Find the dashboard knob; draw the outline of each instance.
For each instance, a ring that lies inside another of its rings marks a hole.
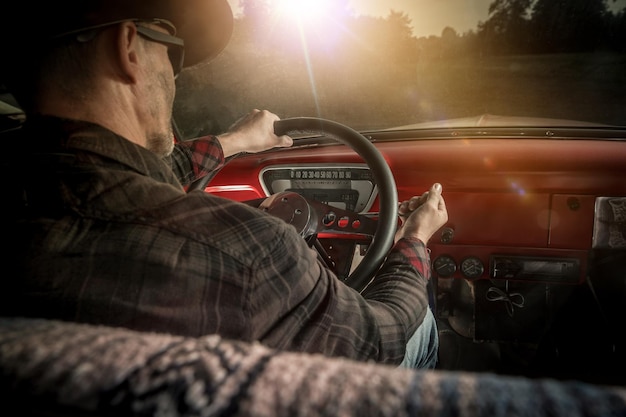
[[[442,243],[447,244],[451,243],[454,237],[454,229],[453,229],[449,227],[446,227],[442,229],[441,240]]]

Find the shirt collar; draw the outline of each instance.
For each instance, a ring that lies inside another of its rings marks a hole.
[[[70,154],[83,153],[89,153],[123,165],[139,173],[167,183],[181,187],[179,182],[171,168],[164,160],[145,148],[132,142],[101,126],[93,123],[47,116],[37,116],[29,119],[23,127],[24,143],[30,153],[66,153]]]

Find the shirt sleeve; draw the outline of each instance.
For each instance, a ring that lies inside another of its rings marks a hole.
[[[260,258],[254,268],[255,284],[250,290],[249,303],[252,328],[259,332],[252,338],[282,349],[295,350],[334,356],[343,356],[362,361],[372,360],[383,363],[399,365],[404,357],[407,342],[423,320],[429,307],[427,286],[430,275],[430,262],[427,248],[420,240],[402,239],[395,244],[375,277],[365,290],[360,293],[339,280],[336,275],[319,263],[315,254],[297,234],[285,232],[271,237],[262,234],[269,233],[269,228],[264,228],[255,234],[255,239],[263,239],[271,256]]]
[[[377,328],[376,334],[380,339],[379,361],[388,363],[399,364],[404,356],[406,344],[423,320],[429,307],[428,284],[431,274],[429,251],[424,243],[417,239],[402,238],[396,243],[373,280],[361,293],[372,312]]]
[[[209,135],[188,141],[182,141],[175,144],[174,149],[168,160],[176,176],[183,186],[187,186],[195,180],[208,175],[212,177],[224,166],[226,162],[221,145],[217,137],[213,135]]]
[[[396,244],[393,249],[395,251],[400,252],[417,271],[421,275],[428,280],[430,279],[430,258],[429,251],[424,243],[418,239],[402,238]]]

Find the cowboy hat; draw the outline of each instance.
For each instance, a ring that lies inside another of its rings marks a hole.
[[[219,54],[227,44],[231,36],[233,28],[233,15],[227,0],[20,0],[12,5],[13,11],[6,14],[2,20],[7,20],[0,24],[3,37],[3,50],[18,59],[27,56],[29,49],[34,53],[49,40],[66,33],[72,33],[92,27],[123,20],[138,19],[142,20],[161,19],[171,22],[176,28],[176,36],[183,39],[185,44],[185,53],[184,66],[188,67],[213,58]],[[4,62],[11,62],[5,54]]]

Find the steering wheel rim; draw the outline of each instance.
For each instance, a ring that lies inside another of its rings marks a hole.
[[[379,214],[376,230],[366,253],[360,263],[345,280],[349,286],[360,292],[368,285],[374,274],[382,264],[394,242],[398,215],[398,201],[396,185],[392,172],[383,156],[373,144],[357,131],[347,126],[337,122],[325,119],[312,117],[295,117],[280,120],[274,123],[275,134],[280,135],[288,135],[293,136],[303,134],[320,133],[352,148],[364,161],[371,171],[378,189],[379,205]]]

